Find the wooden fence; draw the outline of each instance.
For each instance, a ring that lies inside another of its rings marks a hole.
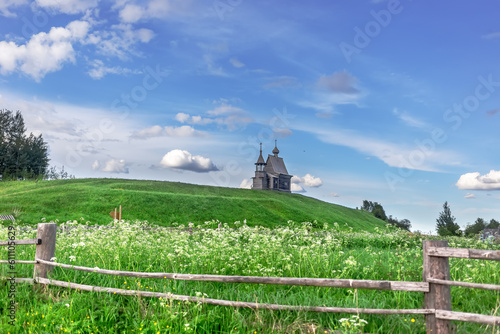
[[[373,314],[425,314],[427,333],[441,334],[454,332],[450,320],[483,324],[500,327],[500,316],[495,316],[451,311],[451,286],[456,286],[500,291],[500,285],[450,281],[449,257],[500,261],[500,251],[450,248],[447,241],[436,241],[424,240],[423,245],[423,282],[364,280],[272,277],[207,275],[164,273],[153,273],[121,271],[84,267],[52,262],[55,252],[57,225],[53,223],[38,224],[37,239],[15,240],[15,245],[36,245],[35,261],[14,261],[18,263],[34,264],[33,279],[27,278],[16,279],[16,282],[29,282],[44,285],[50,285],[82,290],[115,294],[169,299],[235,307],[242,307],[254,309],[306,311],[336,313]],[[250,283],[280,285],[290,285],[399,291],[418,292],[424,293],[424,309],[376,309],[300,306],[296,306],[222,300],[144,291],[101,287],[48,279],[48,273],[56,266],[62,268],[118,276],[165,279],[235,283]],[[12,241],[2,241],[0,246],[12,245]],[[10,263],[3,259],[0,263]]]

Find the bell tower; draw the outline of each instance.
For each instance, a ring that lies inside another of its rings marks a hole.
[[[258,189],[262,190],[264,189],[268,189],[267,185],[268,183],[267,178],[267,174],[264,170],[264,169],[267,164],[264,160],[263,156],[262,155],[262,143],[260,143],[260,154],[256,163],[254,164],[256,165],[255,176],[251,179],[253,179],[253,183],[252,188],[254,189]]]

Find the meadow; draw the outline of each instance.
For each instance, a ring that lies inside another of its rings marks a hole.
[[[375,228],[373,232],[354,232],[351,228],[337,224],[315,226],[311,223],[288,223],[278,227],[250,227],[244,222],[224,223],[222,229],[217,229],[219,222],[214,220],[193,226],[193,234],[152,225],[147,222],[114,221],[105,228],[87,228],[93,223],[82,220],[60,223],[66,230],[57,234],[56,262],[107,269],[149,272],[325,278],[339,278],[412,281],[422,281],[422,239],[430,238],[389,228]],[[425,316],[371,315],[328,314],[308,312],[254,310],[208,305],[199,303],[115,295],[49,287],[45,293],[34,293],[31,285],[18,283],[16,296],[17,308],[15,327],[8,325],[6,288],[0,289],[0,332],[5,333],[336,333],[425,333]],[[92,285],[134,290],[152,291],[229,300],[294,305],[372,308],[422,308],[423,293],[411,292],[367,290],[182,281],[166,279],[139,279],[120,277],[55,268],[50,276],[55,279]],[[500,292],[453,287],[452,292],[453,311],[500,315]],[[500,284],[500,266],[497,262],[460,259],[450,259],[451,279],[469,282]],[[488,244],[472,239],[447,238],[451,247],[487,249],[500,249],[500,245]],[[499,333],[498,329],[482,325],[457,322],[457,333]],[[33,260],[35,246],[17,246],[16,260]],[[32,277],[33,265],[16,264],[17,277]],[[33,238],[37,233],[18,224],[18,239]],[[0,230],[0,240],[7,240],[7,230],[5,226]],[[6,276],[6,268],[2,264],[1,276]],[[2,259],[6,259],[7,253],[2,249]]]
[[[321,225],[326,222],[337,222],[343,226],[347,224],[355,230],[373,231],[374,227],[383,227],[386,223],[367,212],[329,203],[298,194],[207,186],[174,182],[118,179],[72,179],[68,180],[0,182],[0,214],[8,214],[15,213],[16,219],[31,224],[36,224],[41,219],[67,221],[83,217],[95,224],[107,224],[110,219],[109,213],[121,204],[123,211],[123,218],[129,220],[145,220],[163,226],[173,226],[177,222],[186,224],[191,222],[197,225],[215,219],[228,224],[238,220],[242,221],[246,219],[249,226],[262,226],[271,227],[284,224],[290,219],[297,221],[316,221]]]

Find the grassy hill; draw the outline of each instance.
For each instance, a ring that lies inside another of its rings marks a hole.
[[[10,214],[14,211],[20,212],[18,219],[26,223],[37,224],[43,216],[48,220],[58,219],[62,222],[83,217],[93,223],[103,224],[111,222],[109,211],[122,204],[123,219],[138,220],[145,220],[159,225],[168,226],[175,222],[186,225],[192,221],[195,225],[214,219],[226,223],[247,220],[248,225],[272,226],[285,223],[289,220],[300,222],[317,220],[320,224],[338,222],[341,226],[346,223],[354,229],[372,231],[376,226],[383,227],[385,223],[366,212],[328,203],[301,195],[264,191],[206,186],[171,182],[117,179],[77,179],[73,180],[0,182],[0,214]]]

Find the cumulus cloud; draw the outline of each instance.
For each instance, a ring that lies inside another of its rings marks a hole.
[[[323,183],[323,181],[319,178],[315,177],[308,173],[303,177],[297,176],[293,176],[291,180],[293,184],[301,184],[307,187],[320,187]]]
[[[459,189],[466,190],[500,190],[500,171],[491,170],[488,174],[482,175],[478,172],[468,173],[461,175],[456,185]]]
[[[468,193],[463,197],[467,199],[472,199],[476,198],[475,194]]]
[[[252,180],[250,179],[245,179],[240,183],[239,188],[246,189],[251,189],[253,184]]]
[[[160,163],[162,167],[182,170],[186,170],[195,172],[200,173],[204,173],[212,171],[217,171],[219,170],[211,160],[202,156],[198,155],[193,155],[189,152],[185,150],[175,149],[165,154]]]
[[[87,34],[90,27],[89,23],[85,21],[73,21],[65,27],[53,27],[48,33],[42,32],[32,36],[30,40],[24,45],[18,45],[13,42],[0,41],[0,73],[6,75],[18,70],[30,76],[38,82],[48,73],[60,70],[65,63],[70,62],[75,63],[75,53],[72,43],[76,41],[81,41]]]
[[[291,186],[291,191],[294,192],[306,192],[302,186],[296,183],[292,183]]]
[[[332,93],[353,94],[359,93],[358,89],[354,87],[357,81],[355,77],[349,74],[345,70],[340,72],[336,72],[329,76],[322,76],[318,79],[317,84],[320,88],[326,89]]]
[[[130,138],[137,139],[146,139],[150,138],[163,136],[172,137],[206,137],[209,135],[205,132],[196,130],[192,127],[187,125],[181,126],[180,127],[168,126],[163,127],[156,125],[151,127],[143,129],[139,131],[132,134]]]
[[[109,159],[103,165],[100,161],[96,160],[94,162],[92,165],[92,169],[95,170],[99,170],[103,172],[116,173],[123,173],[127,174],[129,173],[129,169],[124,159]]]

